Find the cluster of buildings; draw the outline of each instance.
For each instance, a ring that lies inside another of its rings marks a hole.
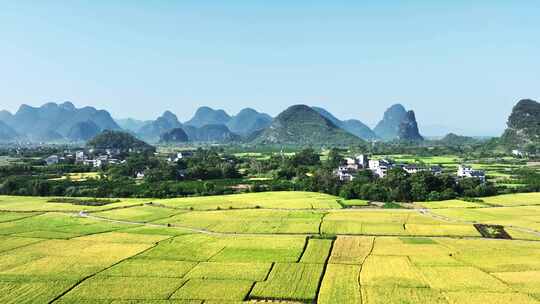
[[[44,159],[47,165],[53,165],[61,163],[72,163],[85,165],[94,167],[99,168],[106,165],[112,165],[122,163],[126,160],[121,160],[119,156],[121,152],[119,149],[111,149],[97,150],[91,149],[87,151],[80,150],[73,153],[70,151],[65,151],[60,155],[51,155]]]
[[[168,162],[178,162],[179,160],[186,159],[192,157],[193,157],[194,153],[193,151],[181,151],[183,152],[179,152],[169,155],[167,159]]]
[[[457,172],[457,176],[461,178],[476,178],[480,180],[482,181],[480,182],[485,182],[486,178],[485,173],[483,170],[476,170],[471,167],[462,165],[460,165]]]
[[[335,171],[336,174],[341,181],[352,181],[356,173],[360,170],[368,170],[372,171],[374,175],[380,178],[384,178],[390,169],[399,168],[410,174],[414,174],[428,171],[435,175],[439,175],[443,173],[442,167],[436,166],[425,167],[412,164],[397,164],[387,159],[370,159],[365,155],[361,154],[354,158],[346,158],[343,164],[338,167]],[[480,179],[483,182],[485,182],[485,173],[481,170],[475,170],[467,166],[459,165],[456,177],[465,178],[471,177]]]

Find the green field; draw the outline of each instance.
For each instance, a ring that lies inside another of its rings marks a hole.
[[[540,303],[540,193],[508,195],[487,198],[481,203],[450,201],[413,204],[413,209],[346,208],[336,202],[338,198],[322,194],[298,192],[269,192],[255,194],[163,200],[123,200],[102,206],[88,206],[48,202],[48,198],[14,197],[0,196],[0,303],[230,303],[253,302],[334,303]],[[500,224],[513,239],[492,239],[483,237],[472,224]]]

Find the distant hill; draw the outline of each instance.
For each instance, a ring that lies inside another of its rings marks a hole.
[[[208,124],[210,125],[205,125],[199,128],[191,126],[184,126],[183,129],[187,134],[190,141],[199,142],[213,142],[220,143],[237,141],[242,140],[240,136],[230,131],[226,125],[220,124]]]
[[[80,127],[85,127],[79,123],[91,122],[101,130],[118,130],[120,128],[112,118],[108,112],[104,110],[98,110],[92,107],[77,108],[70,102],[65,102],[61,104],[51,103],[47,103],[39,107],[33,107],[26,105],[22,105],[16,113],[11,116],[5,111],[1,114],[7,124],[20,134],[25,136],[31,140],[38,141],[44,141],[68,139],[68,135],[78,123]]]
[[[399,126],[398,135],[398,140],[413,141],[421,141],[425,139],[420,135],[414,111],[407,111],[407,114],[401,122]]]
[[[147,124],[151,123],[153,121],[147,121],[139,120],[131,118],[126,118],[124,119],[115,119],[116,123],[124,130],[127,130],[136,133],[138,132],[140,128],[141,128]]]
[[[5,124],[9,125],[11,124],[13,119],[13,115],[8,111],[7,110],[3,110],[1,111],[0,112],[0,121],[4,122]]]
[[[232,118],[223,110],[215,110],[209,107],[200,107],[196,112],[193,118],[183,124],[190,126],[196,127],[198,128],[207,125],[217,125],[221,124],[226,125]]]
[[[399,134],[399,128],[402,121],[406,118],[407,114],[406,109],[400,104],[395,104],[388,108],[385,112],[383,118],[376,126],[373,130],[378,136],[384,140],[393,140],[397,138]]]
[[[423,140],[423,137],[420,135],[414,111],[407,111],[402,104],[395,104],[388,108],[385,112],[382,120],[378,123],[374,129],[375,134],[382,139],[387,141],[396,140],[407,140],[414,141]]]
[[[100,127],[96,125],[93,121],[87,121],[85,122],[79,122],[72,126],[70,130],[68,131],[67,138],[72,141],[86,141],[98,135],[101,131]]]
[[[293,145],[303,146],[308,145],[348,145],[361,144],[363,140],[345,131],[310,107],[305,105],[294,105],[285,110],[276,117],[270,126],[260,133],[253,141],[253,143],[260,144],[270,144]]]
[[[2,121],[0,121],[0,142],[10,142],[16,140],[18,136],[17,132],[14,130],[4,122]]]
[[[133,151],[155,151],[154,147],[128,133],[121,131],[117,131],[105,130],[87,142],[87,146],[96,149],[118,149],[124,152]]]
[[[175,128],[173,129],[168,131],[160,135],[160,143],[181,143],[186,142],[190,139],[189,138],[185,131],[181,128]]]
[[[480,141],[472,137],[465,136],[461,136],[453,133],[449,133],[441,139],[438,141],[446,145],[457,146],[462,145],[471,144],[479,142]]]
[[[182,124],[178,120],[176,115],[169,111],[165,111],[162,115],[155,120],[141,127],[137,134],[145,140],[152,142],[156,142],[160,140],[160,136],[165,133],[173,129],[182,127]]]
[[[502,143],[508,146],[524,146],[528,144],[536,144],[540,143],[540,103],[530,99],[522,99],[513,108],[512,112],[509,117],[507,123],[507,128],[501,138]]]
[[[264,113],[260,113],[253,109],[249,108],[245,108],[236,115],[231,118],[226,125],[233,132],[240,135],[246,136],[256,131],[264,129],[269,126],[272,122],[272,117],[269,115]]]
[[[358,120],[352,119],[343,121],[338,119],[332,114],[326,110],[322,108],[318,107],[311,107],[316,111],[339,127],[356,136],[362,139],[367,140],[374,140],[378,138],[376,134],[365,124]]]

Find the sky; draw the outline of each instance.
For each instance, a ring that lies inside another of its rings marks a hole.
[[[232,114],[247,106],[275,116],[290,105],[302,103],[324,107],[341,119],[356,118],[373,127],[391,104],[400,103],[415,111],[421,129],[425,133],[436,127],[468,135],[500,135],[513,105],[521,98],[540,99],[540,4],[537,0],[369,1],[206,0],[154,1],[117,0],[57,1],[0,0],[0,107],[14,112],[23,103],[36,106],[49,102],[71,101],[77,106],[89,105],[109,110],[114,117],[123,118],[154,119],[166,110],[171,110],[182,120],[190,119],[197,107],[204,105],[224,109]]]

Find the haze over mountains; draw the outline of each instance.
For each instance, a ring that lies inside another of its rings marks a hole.
[[[373,129],[356,119],[341,120],[323,108],[304,105],[295,105],[288,108],[274,118],[251,108],[245,108],[235,115],[230,115],[225,110],[200,107],[188,121],[182,123],[174,113],[166,111],[154,120],[143,121],[131,118],[114,120],[107,110],[90,107],[77,108],[70,101],[61,103],[47,103],[39,107],[21,105],[18,111],[13,114],[7,111],[0,111],[0,142],[85,142],[105,130],[123,130],[132,134],[145,141],[152,143],[212,142],[217,143],[238,142],[258,144],[301,145],[317,144],[340,145],[349,145],[365,141],[424,141],[413,110],[407,110],[402,104],[394,104],[385,111],[381,120]],[[539,106],[537,102],[530,100],[522,100],[516,106],[508,122],[508,129],[503,137],[506,141],[515,144],[524,144],[537,141],[538,133]],[[452,133],[445,141],[452,142],[469,142],[475,139],[460,137]]]

